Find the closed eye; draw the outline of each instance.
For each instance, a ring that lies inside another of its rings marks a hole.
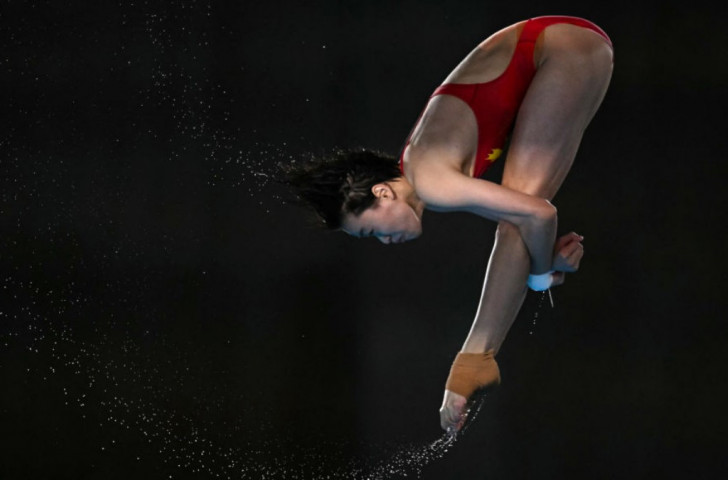
[[[358,237],[361,238],[365,238],[370,237],[374,235],[374,233],[373,229],[366,232],[365,232],[363,228],[359,231],[359,233]]]

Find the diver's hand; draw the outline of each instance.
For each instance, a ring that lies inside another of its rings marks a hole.
[[[552,269],[557,272],[575,272],[579,269],[579,265],[584,253],[584,249],[581,243],[585,237],[572,232],[557,239],[555,243],[554,250]],[[554,282],[554,285],[563,283],[563,273],[559,283]]]
[[[467,399],[461,395],[445,389],[443,402],[440,411],[440,417],[441,427],[449,433],[454,434],[458,432],[462,427],[466,419],[467,403]]]

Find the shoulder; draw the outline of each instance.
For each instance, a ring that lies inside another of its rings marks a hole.
[[[441,210],[458,209],[464,206],[465,200],[464,189],[467,189],[468,180],[473,180],[460,170],[458,161],[450,151],[444,149],[437,151],[432,151],[424,158],[420,157],[410,165],[407,176],[417,195],[429,209]]]
[[[415,127],[402,156],[403,169],[406,175],[414,174],[415,170],[429,170],[433,168],[438,169],[445,165],[464,173],[469,173],[477,148],[477,124],[471,109],[460,99],[447,95],[440,95],[430,100],[420,121]]]

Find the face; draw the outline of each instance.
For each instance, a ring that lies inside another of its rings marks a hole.
[[[343,218],[342,229],[347,233],[358,238],[375,237],[385,244],[400,243],[414,239],[420,236],[422,232],[421,220],[412,207],[402,198],[395,195],[391,188],[385,184],[380,184],[373,187],[373,192],[377,198],[374,204],[359,215],[348,214]],[[381,185],[383,189],[376,190]]]

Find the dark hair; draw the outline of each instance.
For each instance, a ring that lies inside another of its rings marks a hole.
[[[283,182],[293,189],[302,203],[312,207],[326,226],[331,229],[339,229],[344,215],[349,213],[360,214],[374,203],[375,197],[371,190],[374,185],[401,177],[398,160],[394,157],[380,152],[361,149],[354,150],[336,150],[331,154],[312,159],[302,164],[294,164],[283,166],[284,178]]]

